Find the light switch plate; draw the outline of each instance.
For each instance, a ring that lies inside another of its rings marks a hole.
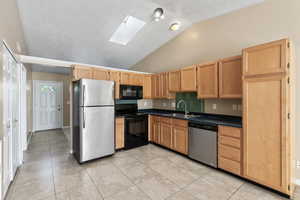
[[[175,107],[175,102],[172,102],[172,107]]]
[[[239,107],[235,104],[233,104],[232,107],[233,111],[236,111],[238,108]]]
[[[297,160],[296,163],[296,168],[298,168],[299,170],[300,166],[300,160]]]

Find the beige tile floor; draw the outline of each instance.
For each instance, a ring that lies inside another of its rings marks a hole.
[[[79,165],[69,153],[68,142],[62,131],[49,131],[47,132],[36,133],[33,137],[28,150],[25,154],[25,160],[24,164],[18,171],[16,178],[9,191],[7,198],[9,200],[126,200],[224,200],[273,200],[286,199],[281,196],[232,176],[214,169],[205,166],[190,160],[182,156],[161,148],[154,145],[149,145],[127,151],[117,152],[114,156],[81,165]]]

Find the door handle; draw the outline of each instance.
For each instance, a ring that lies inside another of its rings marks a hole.
[[[83,128],[85,128],[85,115],[84,106],[83,109]]]

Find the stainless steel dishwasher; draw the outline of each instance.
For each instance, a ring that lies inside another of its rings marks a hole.
[[[213,167],[217,167],[217,126],[206,125],[202,125],[190,122],[189,125],[189,149],[188,156],[193,159]]]

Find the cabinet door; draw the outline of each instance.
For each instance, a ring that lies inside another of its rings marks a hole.
[[[187,155],[188,153],[188,128],[186,127],[177,126],[173,124],[172,135],[173,133],[173,145],[172,149],[183,154]]]
[[[218,98],[218,62],[213,62],[207,64],[199,65],[197,71],[197,84],[198,88],[197,92],[198,98],[203,99],[214,98]]]
[[[110,80],[115,81],[115,99],[119,99],[120,97],[119,91],[121,90],[119,90],[120,86],[120,72],[118,71],[110,71]]]
[[[160,144],[160,124],[159,117],[153,117],[152,130],[152,138],[154,143]]]
[[[160,143],[161,145],[166,147],[168,148],[172,148],[172,125],[167,123],[163,123],[163,121],[160,125]]]
[[[166,96],[167,99],[175,99],[176,93],[172,92],[171,92],[169,88],[170,88],[169,83],[169,73],[167,72],[165,73],[164,74],[164,80],[165,84]]]
[[[191,92],[193,91],[197,91],[197,67],[195,66],[189,66],[191,67],[186,67],[182,69],[181,70],[181,91]]]
[[[158,74],[154,75],[152,77],[152,88],[153,98],[157,99],[160,98],[160,79]]]
[[[180,84],[181,80],[180,75],[180,70],[175,71],[169,72],[169,91],[174,92],[180,92],[181,87]]]
[[[244,176],[249,179],[277,190],[284,192],[288,192],[288,171],[291,166],[289,166],[289,155],[290,151],[288,143],[288,136],[286,132],[287,128],[287,111],[288,101],[286,93],[287,89],[286,86],[287,82],[286,78],[279,74],[279,75],[268,76],[259,78],[254,78],[244,79],[243,98],[243,103],[244,107],[243,112],[244,148]]]
[[[286,39],[281,40],[269,43],[248,48],[243,50],[243,76],[260,75],[265,74],[285,72],[287,68],[288,60],[288,49],[289,41]]]
[[[167,73],[162,73],[160,74],[159,75],[159,97],[165,99],[167,99],[167,89],[166,78],[165,74]]]
[[[240,56],[235,56],[237,57],[228,58],[224,59],[219,62],[219,97],[222,98],[242,98],[242,57]]]
[[[84,78],[88,79],[92,79],[93,77],[93,71],[91,67],[79,66],[78,67],[77,65],[73,67],[73,81],[74,81]]]
[[[127,85],[131,85],[130,77],[130,73],[126,72],[120,72],[120,84]]]
[[[143,98],[146,99],[151,99],[152,97],[152,75],[144,75],[143,82]]]
[[[102,69],[98,68],[93,68],[93,79],[98,80],[109,80],[109,70]]]
[[[122,117],[118,118],[116,118],[116,123],[115,121],[116,125],[115,138],[115,147],[116,149],[120,149],[124,148],[124,118]]]

